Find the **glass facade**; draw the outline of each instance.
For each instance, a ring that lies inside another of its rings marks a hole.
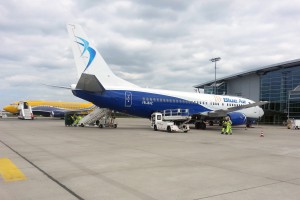
[[[223,95],[227,94],[227,86],[226,82],[221,82],[223,83],[219,83],[215,84],[217,85],[217,94],[219,95]],[[214,84],[209,86],[204,86],[204,93],[207,94],[214,94]]]
[[[262,106],[265,112],[265,114],[262,119],[262,122],[276,124],[281,124],[287,120],[287,114],[291,118],[300,119],[300,101],[299,94],[290,94],[290,91],[297,87],[300,83],[300,66],[289,68],[284,68],[274,71],[268,72],[265,74],[260,76],[260,100],[270,102],[267,104]]]

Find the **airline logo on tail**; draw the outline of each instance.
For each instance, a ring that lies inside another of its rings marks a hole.
[[[89,46],[89,42],[82,38],[76,36],[76,38],[80,39],[83,43],[75,41],[77,43],[84,47],[83,52],[82,50],[81,56],[83,56],[83,54],[87,51],[88,51],[90,55],[89,60],[86,67],[83,72],[85,72],[90,65],[93,61],[95,57],[96,53],[96,51],[92,48]]]

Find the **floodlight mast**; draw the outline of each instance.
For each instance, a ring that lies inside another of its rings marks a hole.
[[[214,58],[210,59],[210,61],[215,63],[215,74],[214,89],[214,94],[217,94],[216,81],[216,65],[217,61],[221,60],[221,58],[219,57]]]

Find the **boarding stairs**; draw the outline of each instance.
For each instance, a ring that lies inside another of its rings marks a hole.
[[[162,116],[163,120],[168,121],[187,121],[186,124],[189,120],[190,122],[191,117],[189,115],[189,109],[182,109],[178,108],[180,109],[171,109],[163,110],[162,112]]]
[[[111,110],[110,110],[106,108],[102,108],[96,107],[92,112],[87,115],[78,122],[78,125],[81,126],[94,125],[96,122],[105,117],[111,113]]]
[[[29,120],[30,118],[30,120],[34,119],[34,118],[31,107],[27,102],[24,102],[20,101],[18,105],[19,114],[18,118],[21,119]]]

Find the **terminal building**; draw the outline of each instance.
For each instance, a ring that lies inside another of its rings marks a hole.
[[[216,93],[221,95],[225,94],[228,95],[245,97],[255,101],[268,101],[268,103],[262,106],[265,113],[261,120],[261,122],[268,124],[281,124],[289,118],[300,119],[300,59],[294,60],[262,67],[252,70],[222,78],[216,80],[216,88],[215,85],[215,80],[194,86],[199,91],[204,89],[204,93],[212,94]]]

